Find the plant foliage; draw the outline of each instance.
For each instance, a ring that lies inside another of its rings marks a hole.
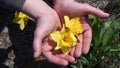
[[[117,44],[115,41],[115,37],[118,32],[120,29],[120,19],[114,20],[104,21],[106,22],[102,23],[103,21],[94,16],[90,15],[90,19],[92,19],[93,20],[92,25],[93,36],[92,39],[91,48],[88,54],[87,55],[83,55],[78,58],[77,59],[78,62],[75,64],[71,64],[69,65],[73,68],[96,68],[101,62],[105,61],[105,59],[106,57],[109,58],[109,62],[113,62],[113,60],[114,60],[118,57],[113,55],[115,55],[119,53],[120,51],[120,44]],[[114,68],[113,65],[114,67],[113,63],[111,64],[112,68]],[[106,55],[111,55],[109,56]]]

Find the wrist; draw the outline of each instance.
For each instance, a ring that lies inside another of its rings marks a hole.
[[[46,14],[50,14],[52,9],[53,8],[51,8],[42,0],[26,0],[23,6],[22,11],[31,17],[35,19],[39,18],[46,15]],[[39,7],[39,8],[38,9],[38,7]]]

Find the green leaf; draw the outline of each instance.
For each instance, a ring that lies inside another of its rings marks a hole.
[[[89,13],[89,18],[92,22],[92,26],[94,26],[96,24],[100,23],[101,20],[95,16],[90,14]]]
[[[106,32],[105,30],[104,34],[102,38],[102,42],[103,46],[108,45],[114,40],[114,37],[117,33],[119,29],[120,31],[120,20],[114,20],[116,21],[111,22],[113,23],[109,22],[105,24]],[[111,23],[111,24],[110,25],[110,23]]]
[[[99,40],[100,34],[101,28],[102,28],[100,24],[101,20],[98,18],[92,15],[89,15],[89,17],[92,21],[92,32],[93,36],[92,39],[92,43],[94,46],[93,47],[94,49],[92,50],[97,50],[98,46],[100,42],[100,38]]]
[[[107,29],[103,36],[102,43],[103,46],[108,45],[113,41],[114,35],[113,29],[109,28],[110,29]]]
[[[116,45],[113,45],[111,49],[110,48],[110,52],[120,52],[120,44]]]
[[[84,64],[88,64],[90,62],[85,58],[87,57],[81,56],[82,57],[78,58],[78,61],[83,63]]]
[[[71,65],[73,64],[69,65],[73,68],[79,68],[75,65]]]
[[[113,32],[118,32],[119,29],[120,31],[120,19],[113,21],[112,26],[111,24],[111,28],[115,31]]]
[[[103,28],[101,29],[99,41],[100,42],[99,45],[101,43],[103,36],[107,28],[108,29],[109,28],[112,22],[113,21],[107,21],[106,23],[105,21]]]

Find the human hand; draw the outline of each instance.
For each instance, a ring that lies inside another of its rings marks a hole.
[[[70,63],[71,61],[71,63],[75,62],[75,58],[74,57],[70,55],[66,55],[64,54],[59,50],[55,51],[57,50],[54,50],[56,43],[52,40],[48,39],[44,41],[42,48],[42,52],[43,56],[45,56],[48,61],[58,65],[65,66],[67,66],[69,62]]]
[[[55,52],[57,53],[57,57],[56,54],[50,53],[52,52],[51,49],[49,49],[50,46],[49,45],[45,45],[45,43],[49,43],[47,41],[43,41],[44,37],[45,39],[46,37],[47,36],[56,28],[61,26],[59,18],[56,12],[57,11],[55,11],[51,8],[44,2],[41,0],[33,0],[35,1],[31,0],[26,0],[25,4],[24,5],[22,11],[23,9],[23,12],[34,18],[37,23],[36,29],[34,33],[34,39],[33,46],[35,51],[34,56],[36,58],[40,56],[41,52],[41,47],[42,45],[42,50],[43,54],[46,58],[47,60],[48,58],[48,61],[52,62],[59,65],[67,65],[68,63],[68,62],[72,61],[70,62],[74,61],[74,58],[73,57],[68,55],[68,56]],[[40,6],[39,8],[37,7]],[[66,60],[67,59],[69,60]]]
[[[94,15],[101,18],[105,18],[109,16],[110,15],[104,12],[99,9],[93,7],[87,4],[84,4],[78,3],[73,0],[53,0],[54,6],[53,6],[55,10],[56,10],[59,15],[61,19],[62,20],[63,20],[63,16],[67,15],[71,18],[78,17],[80,17],[80,20],[82,24],[83,29],[83,33],[79,35],[80,44],[79,42],[77,45],[78,46],[73,47],[70,54],[75,57],[79,57],[82,53],[87,54],[90,48],[90,45],[92,37],[92,32],[89,19],[87,15],[90,14]]]
[[[34,19],[35,19],[36,24],[37,22],[36,28],[34,34],[34,39],[33,46],[35,51],[34,54],[35,59],[36,58],[40,56],[41,52],[41,47],[43,39],[51,33],[54,29],[56,25],[56,22],[60,22],[59,19],[58,15],[57,15],[56,11],[55,11],[47,5],[44,1],[40,0],[26,0],[26,1],[22,9],[22,11]]]

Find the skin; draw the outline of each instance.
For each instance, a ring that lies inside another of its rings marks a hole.
[[[78,17],[80,17],[81,21],[84,31],[83,33],[78,36],[78,37],[80,41],[80,43],[79,43],[74,47],[71,49],[70,55],[65,55],[60,52],[61,51],[56,51],[56,52],[53,50],[55,43],[51,44],[49,44],[49,40],[43,44],[42,48],[42,52],[44,55],[49,61],[54,63],[57,64],[65,66],[68,65],[69,62],[75,63],[75,61],[76,63],[75,58],[80,56],[83,52],[83,54],[87,54],[89,52],[91,40],[92,38],[92,32],[89,19],[87,15],[90,14],[94,15],[101,18],[105,18],[109,17],[109,14],[106,13],[99,9],[93,7],[87,4],[84,4],[78,3],[73,0],[53,0],[54,6],[53,6],[55,11],[57,12],[60,18],[61,22],[65,22],[63,20],[63,16],[66,15],[67,15],[71,18]],[[50,43],[52,43],[51,41]],[[47,47],[49,48],[46,48]],[[64,60],[61,60],[62,59]]]
[[[82,53],[87,54],[89,50],[92,37],[92,33],[89,20],[87,16],[88,14],[92,14],[101,18],[105,18],[109,16],[109,14],[105,13],[102,11],[91,6],[87,4],[82,4],[78,3],[73,0],[53,0],[54,7],[53,9],[48,6],[43,0],[26,0],[24,6],[23,4],[22,12],[23,12],[35,19],[35,20],[37,24],[36,29],[34,33],[34,37],[33,46],[35,51],[34,53],[34,57],[36,58],[40,56],[41,54],[45,56],[47,60],[53,63],[64,66],[68,65],[69,62],[75,62],[75,57],[79,57]],[[83,34],[80,34],[79,37],[81,41],[81,42],[77,44],[77,46],[72,48],[70,55],[65,55],[63,54],[59,51],[54,51],[53,49],[55,45],[55,43],[51,42],[49,38],[49,34],[53,31],[57,29],[59,27],[61,27],[61,22],[63,22],[63,17],[64,15],[68,15],[71,18],[76,17],[80,17],[81,19],[82,25],[84,30]]]
[[[34,34],[34,40],[33,42],[34,52],[35,50],[34,54],[34,58],[39,58],[40,54],[41,56],[41,51],[42,53],[48,60],[49,61],[56,64],[61,65],[68,65],[68,60],[65,60],[69,58],[70,59],[69,62],[71,61],[71,62],[75,60],[73,56],[69,55],[67,56],[63,54],[58,54],[58,56],[57,56],[53,54],[47,53],[49,54],[43,52],[46,52],[45,49],[49,49],[50,46],[46,46],[45,48],[44,44],[49,42],[43,41],[53,30],[55,30],[56,27],[60,26],[60,20],[58,15],[55,10],[49,7],[44,1],[40,0],[33,0],[35,1],[31,0],[26,0],[25,4],[23,5],[22,12],[26,13],[26,14],[35,19],[35,20],[37,24]],[[37,7],[40,6],[39,8]],[[52,59],[53,58],[55,59]]]
[[[40,0],[26,0],[24,6],[23,4],[22,12],[26,13],[26,14],[35,19],[35,20],[37,24],[34,34],[34,38],[33,45],[35,51],[34,54],[35,59],[36,58],[40,56],[41,52],[41,47],[42,41],[45,37],[49,35],[51,31],[52,32],[53,31],[56,25],[56,22],[60,22],[59,18],[55,10],[54,10],[47,5],[44,1]]]
[[[90,14],[94,15],[101,18],[105,18],[109,17],[109,14],[105,13],[99,9],[93,7],[87,4],[84,4],[78,3],[73,0],[68,0],[70,1],[66,0],[53,0],[55,5],[54,4],[54,8],[58,13],[61,18],[62,19],[64,15],[67,15],[72,18],[75,17],[79,17],[81,18],[81,22],[84,30],[83,34],[79,35],[80,39],[82,43],[80,43],[75,47],[73,48],[71,54],[75,56],[75,57],[79,57],[81,54],[82,53],[87,54],[90,48],[90,45],[92,37],[92,33],[90,25],[90,22],[87,15]],[[62,9],[61,7],[62,5]]]

